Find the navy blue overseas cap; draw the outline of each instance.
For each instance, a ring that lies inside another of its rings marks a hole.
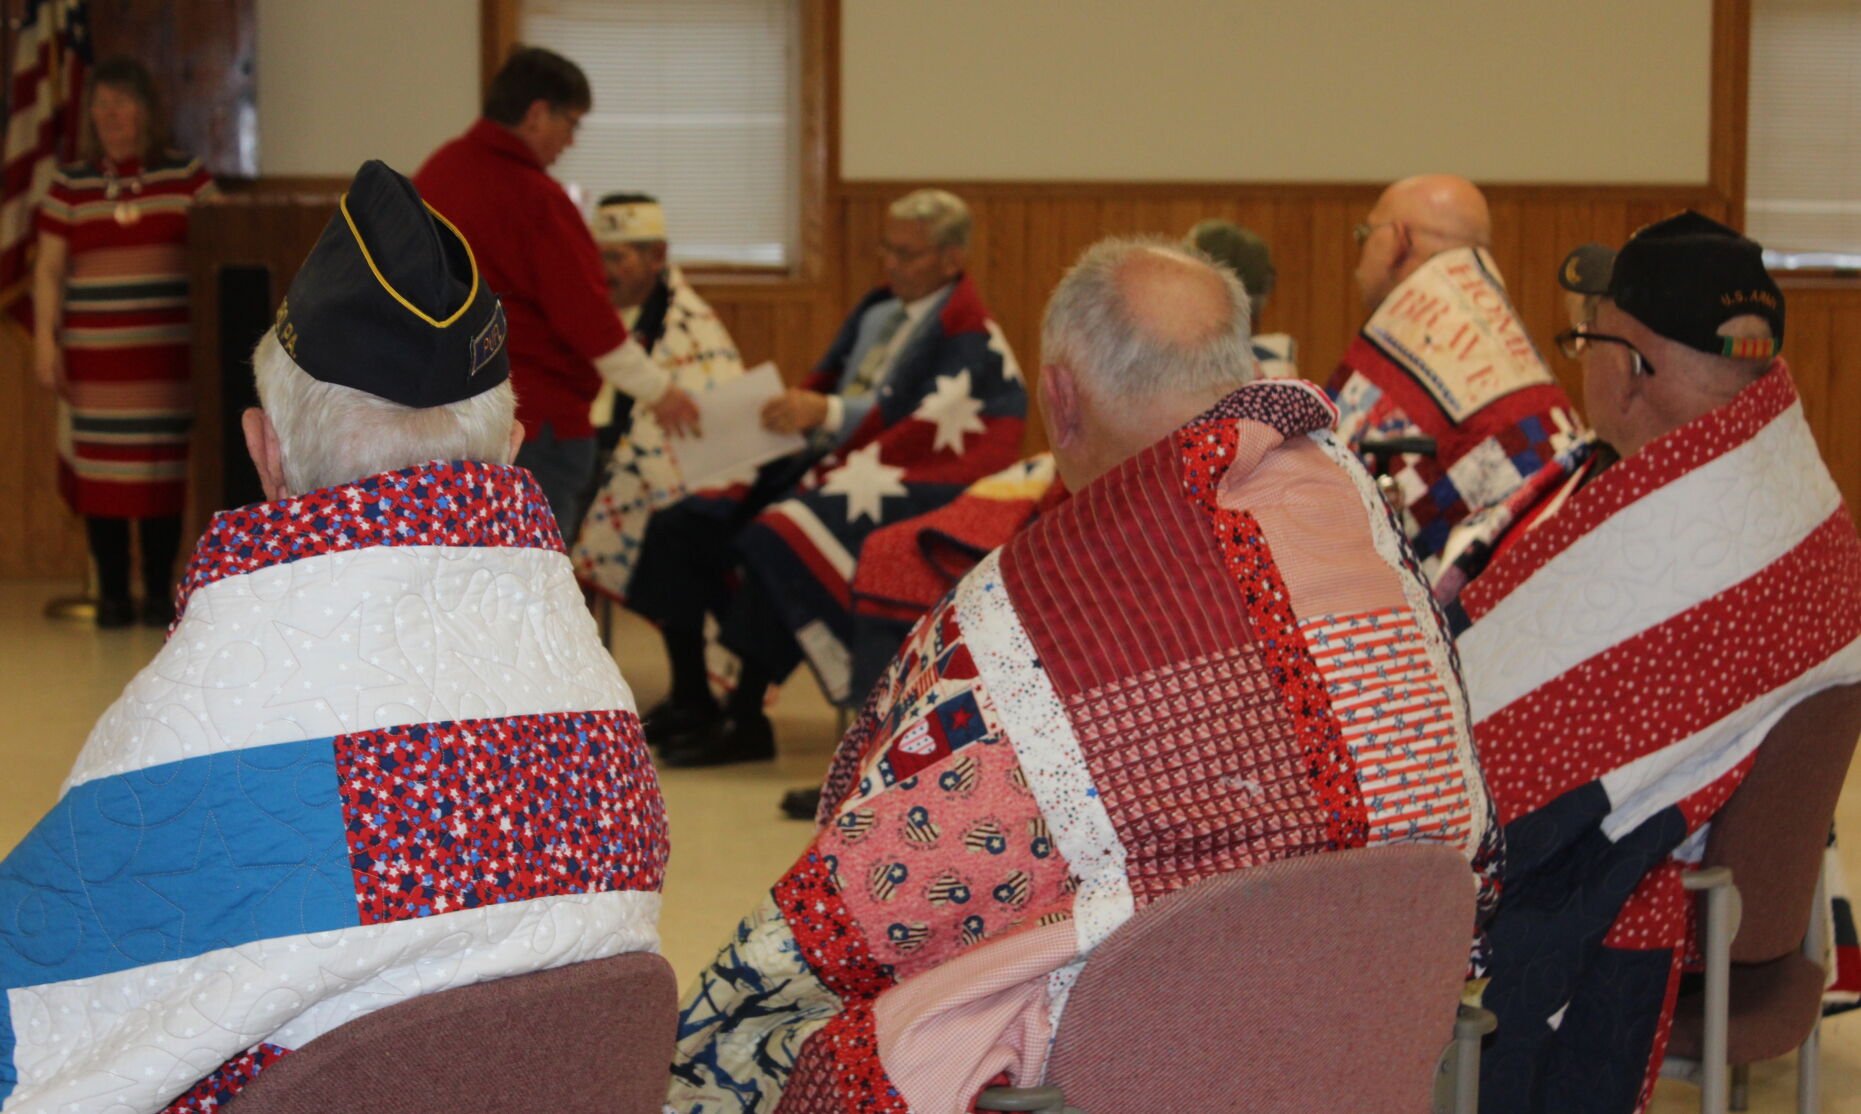
[[[500,302],[485,284],[467,240],[449,221],[422,201],[412,182],[377,159],[364,163],[293,281],[274,321],[280,343],[300,367],[313,378],[362,391],[409,407],[428,408],[463,401],[498,386],[508,379],[507,325]]]

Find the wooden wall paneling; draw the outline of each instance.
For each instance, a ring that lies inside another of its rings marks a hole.
[[[258,173],[256,18],[253,0],[93,0],[89,13],[96,58],[121,54],[136,58],[149,68],[165,104],[167,120],[176,145],[200,157],[214,174],[249,177]]]
[[[79,518],[71,514],[58,492],[56,460],[56,410],[53,395],[39,386],[31,371],[31,343],[25,331],[9,328],[0,329],[0,365],[8,369],[0,377],[0,401],[11,427],[0,451],[0,575],[8,578],[60,576],[70,578],[74,588],[84,575],[87,551]]]
[[[1790,367],[1799,394],[1803,400],[1806,419],[1827,456],[1830,445],[1830,399],[1832,342],[1834,319],[1839,313],[1839,295],[1826,290],[1811,288],[1786,293],[1787,317],[1783,354]]]
[[[1826,396],[1828,437],[1822,442],[1824,456],[1843,494],[1851,515],[1861,521],[1861,292],[1851,285],[1830,292],[1826,299],[1832,322]],[[1793,341],[1794,321],[1786,323],[1786,341]]]

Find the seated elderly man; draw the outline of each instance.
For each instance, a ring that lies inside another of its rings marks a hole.
[[[1340,409],[1339,433],[1366,458],[1390,500],[1439,598],[1449,600],[1471,576],[1463,564],[1483,561],[1493,541],[1516,519],[1518,501],[1530,501],[1571,474],[1586,457],[1590,443],[1568,399],[1533,346],[1490,255],[1490,218],[1483,194],[1464,178],[1436,174],[1401,180],[1386,189],[1356,232],[1362,250],[1355,277],[1369,318],[1327,384]]]
[[[412,996],[629,951],[653,949],[667,838],[662,803],[628,689],[592,628],[544,496],[527,473],[508,464],[518,445],[502,311],[454,228],[425,207],[406,179],[374,161],[362,167],[254,354],[260,409],[246,412],[243,427],[268,500],[214,517],[178,588],[178,618],[167,644],[96,724],[53,810],[0,866],[0,1093],[8,1110],[208,1110],[224,1104],[265,1066],[353,1019]]]
[[[824,785],[826,823],[685,997],[669,1102],[678,1111],[860,1110],[962,1111],[996,1074],[1037,1082],[1059,1007],[1049,976],[1085,956],[1138,909],[1195,880],[1246,864],[1400,840],[1444,841],[1489,864],[1494,834],[1444,629],[1368,475],[1329,432],[1336,413],[1317,387],[1293,380],[1254,381],[1247,298],[1230,272],[1169,242],[1111,240],[1091,248],[1062,280],[1046,311],[1040,396],[1056,463],[1072,496],[983,560],[916,628],[842,743]],[[1387,772],[1398,753],[1409,777]]]
[[[592,223],[611,297],[629,332],[677,387],[702,406],[706,392],[744,373],[736,345],[721,321],[669,260],[666,218],[663,208],[651,195],[619,193],[603,197]],[[595,402],[597,440],[610,455],[570,553],[579,578],[615,600],[626,600],[640,548],[654,511],[672,505],[689,494],[667,450],[667,433],[652,411],[607,385]]]
[[[1257,325],[1276,283],[1277,275],[1269,246],[1257,233],[1226,220],[1213,218],[1199,222],[1186,236],[1187,243],[1233,271],[1246,289],[1251,303],[1251,320]],[[1288,333],[1262,334],[1255,330],[1251,344],[1263,378],[1295,378],[1299,375],[1296,363],[1296,343]]]
[[[1491,924],[1491,980],[1484,999],[1500,1021],[1482,1065],[1482,1110],[1626,1112],[1646,1106],[1663,1052],[1667,1016],[1688,945],[1690,904],[1681,877],[1703,849],[1703,828],[1740,783],[1768,729],[1792,704],[1824,687],[1861,679],[1861,543],[1818,451],[1779,347],[1784,335],[1784,301],[1753,242],[1691,211],[1640,230],[1618,254],[1591,323],[1559,338],[1583,359],[1586,410],[1607,447],[1592,475],[1566,482],[1447,610],[1458,635],[1478,753],[1507,840],[1502,900]]]
[[[695,495],[654,515],[636,569],[628,605],[660,626],[671,665],[672,695],[646,716],[646,732],[668,766],[695,766],[772,757],[774,736],[762,709],[766,690],[806,659],[832,701],[845,705],[864,696],[851,690],[849,589],[865,538],[877,527],[942,506],[973,482],[1014,462],[1019,455],[1027,398],[1014,357],[964,269],[971,220],[963,201],[943,191],[920,189],[890,206],[880,245],[888,284],[869,293],[853,311],[810,380],[768,403],[760,416],[771,431],[806,434],[807,450],[764,468],[747,490]],[[707,613],[719,619],[722,645],[741,660],[739,681],[727,705],[720,709],[708,690],[703,626]]]

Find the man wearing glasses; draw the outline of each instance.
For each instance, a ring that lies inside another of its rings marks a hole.
[[[765,692],[806,660],[831,701],[846,707],[866,695],[852,690],[850,586],[864,540],[877,527],[944,506],[972,483],[1018,460],[1028,399],[1013,354],[964,270],[971,226],[970,211],[959,198],[942,190],[918,190],[890,205],[879,244],[885,282],[856,306],[810,378],[767,403],[760,415],[766,429],[806,436],[806,451],[765,467],[748,490],[696,494],[656,515],[645,536],[628,604],[661,628],[672,671],[672,694],[645,717],[647,734],[669,766],[709,765],[773,757],[773,730],[762,709]],[[721,643],[742,662],[735,690],[720,708],[707,686],[704,627],[707,614],[719,622]]]
[[[696,429],[697,405],[628,335],[609,299],[599,253],[578,208],[546,170],[571,146],[593,99],[585,73],[571,60],[542,48],[521,48],[513,52],[487,89],[482,116],[463,134],[434,151],[413,179],[423,196],[465,235],[488,285],[500,295],[508,316],[511,372],[525,438],[515,463],[531,471],[543,490],[566,542],[574,541],[597,468],[597,447],[589,410],[605,381],[649,411],[666,431],[678,436]]]
[[[1437,174],[1405,179],[1388,187],[1355,232],[1361,255],[1355,276],[1369,319],[1327,384],[1340,408],[1339,434],[1363,455],[1394,509],[1439,599],[1448,600],[1471,577],[1462,562],[1481,560],[1515,520],[1517,492],[1563,478],[1588,446],[1578,417],[1529,339],[1489,253],[1490,219],[1484,196],[1465,178]]]
[[[1629,1111],[1645,1104],[1658,1071],[1687,940],[1686,849],[1739,784],[1769,726],[1800,698],[1861,678],[1861,543],[1817,449],[1780,348],[1786,307],[1755,243],[1692,211],[1642,229],[1615,256],[1589,247],[1571,255],[1559,276],[1568,290],[1597,298],[1592,317],[1557,338],[1566,353],[1582,361],[1586,411],[1610,453],[1599,451],[1588,472],[1547,493],[1532,517],[1447,609],[1463,665],[1479,760],[1505,832],[1506,859],[1484,1002],[1500,1025],[1481,1063],[1484,1111]]]

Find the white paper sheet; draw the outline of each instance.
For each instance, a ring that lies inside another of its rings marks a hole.
[[[806,446],[806,439],[798,434],[776,434],[761,427],[760,409],[786,389],[773,363],[764,362],[739,377],[713,386],[696,398],[700,411],[700,437],[667,437],[668,452],[678,466],[688,490],[718,485],[769,461],[800,451]]]

